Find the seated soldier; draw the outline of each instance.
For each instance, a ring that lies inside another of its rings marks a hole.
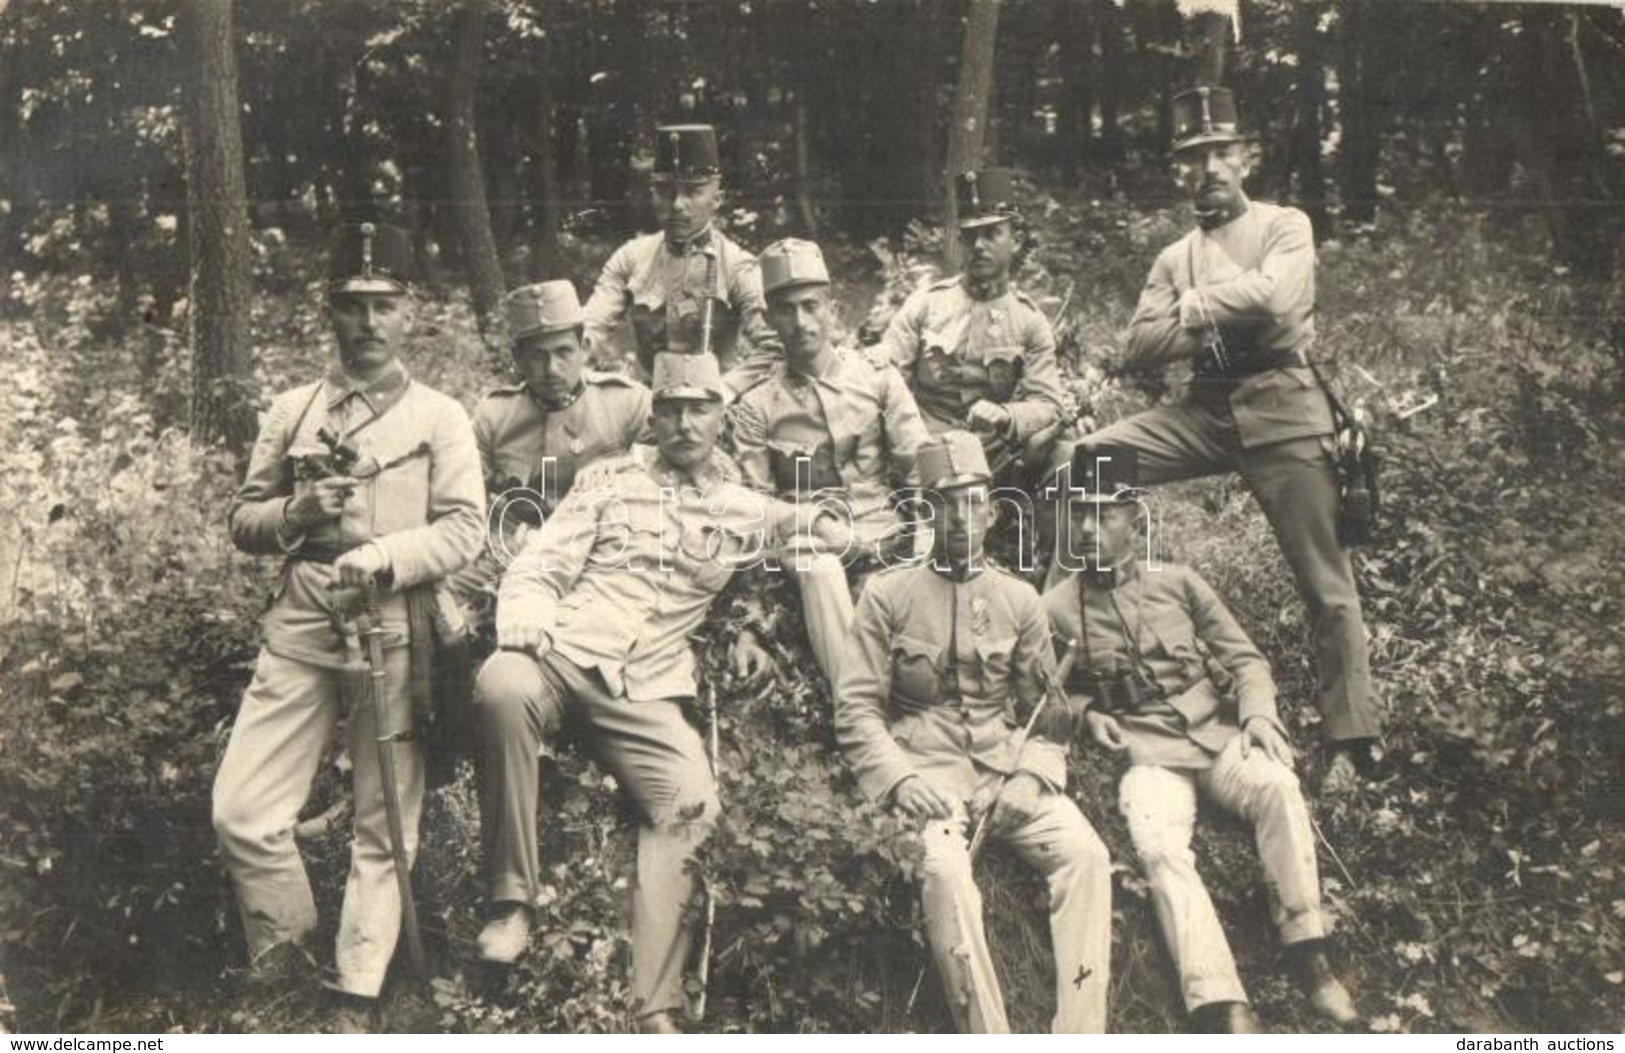
[[[1082,446],[1059,482],[1070,505],[1065,540],[1071,574],[1043,596],[1057,635],[1073,641],[1077,659],[1068,686],[1095,742],[1130,762],[1119,786],[1119,806],[1151,886],[1159,924],[1179,974],[1184,1001],[1197,1031],[1247,1033],[1258,1030],[1215,910],[1197,871],[1191,844],[1199,794],[1252,825],[1270,891],[1272,915],[1295,971],[1316,1012],[1344,1027],[1358,1021],[1351,997],[1329,967],[1311,821],[1292,767],[1293,753],[1276,711],[1276,689],[1267,663],[1210,586],[1189,566],[1142,561],[1143,490],[1135,489],[1137,453],[1131,446]],[[1209,652],[1234,683],[1234,703],[1211,677],[1204,652]]]
[[[984,932],[968,843],[973,822],[982,821],[1047,879],[1056,974],[1056,1033],[1096,1033],[1105,1028],[1110,946],[1111,880],[1107,849],[1065,793],[1066,747],[1036,734],[1029,741],[1013,723],[1017,705],[1038,706],[1053,671],[1047,619],[1033,587],[983,562],[983,540],[991,522],[988,461],[974,435],[952,430],[921,448],[916,464],[935,524],[931,560],[876,574],[860,600],[838,691],[835,733],[865,792],[915,820],[923,847],[922,892],[928,939],[959,1031],[1007,1034],[1008,1023]]]
[[[834,519],[771,500],[738,484],[735,466],[714,448],[723,424],[724,385],[712,356],[660,354],[654,363],[654,443],[590,466],[508,571],[499,590],[496,628],[500,651],[483,664],[474,689],[482,832],[492,918],[478,938],[481,958],[502,964],[514,962],[528,941],[540,879],[537,832],[539,748],[567,724],[632,797],[642,814],[632,912],[632,993],[642,1030],[675,1031],[683,968],[691,938],[683,914],[696,888],[692,854],[714,827],[719,807],[713,775],[699,733],[683,719],[682,704],[696,695],[696,664],[688,639],[749,552],[811,530],[839,551],[850,543],[849,532]],[[743,641],[735,650],[735,667],[759,664],[766,658]]]
[[[895,369],[877,367],[855,351],[835,348],[832,338],[835,312],[827,269],[817,244],[788,238],[766,248],[760,260],[769,317],[786,349],[786,360],[742,394],[733,409],[735,455],[747,486],[809,505],[826,502],[851,522],[860,550],[850,556],[860,564],[882,544],[893,552],[904,547],[896,496],[908,477],[918,447],[929,438],[912,395]],[[839,657],[854,613],[846,577],[838,560],[827,555],[804,569],[791,567],[799,582],[804,616],[815,657],[830,684],[837,683]]]
[[[647,440],[651,407],[648,389],[626,375],[588,370],[583,342],[584,316],[574,288],[569,281],[557,280],[525,286],[507,293],[504,303],[518,383],[494,390],[475,407],[472,420],[490,502],[487,545],[474,565],[453,578],[454,593],[477,625],[489,625],[499,573],[518,556],[526,532],[540,525],[570,489],[579,471],[596,460],[624,454],[636,443]]]

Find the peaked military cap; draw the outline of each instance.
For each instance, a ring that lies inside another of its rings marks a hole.
[[[968,431],[950,430],[942,433],[934,440],[921,445],[916,453],[915,474],[921,489],[942,491],[987,483],[991,477],[990,467],[980,440]]]
[[[655,158],[652,174],[653,179],[683,182],[701,182],[720,176],[720,165],[715,129],[710,125],[698,124],[660,126],[656,130]]]
[[[1110,443],[1089,445],[1080,443],[1074,449],[1070,467],[1070,484],[1066,499],[1072,503],[1103,505],[1132,503],[1148,492],[1139,485],[1138,449],[1130,446]]]
[[[326,275],[328,292],[333,293],[373,293],[396,294],[409,292],[411,285],[417,278],[416,254],[409,234],[399,227],[382,223],[362,222],[341,225],[333,233],[329,241]]]
[[[657,402],[666,399],[685,399],[726,401],[726,393],[719,364],[714,355],[665,352],[656,355],[651,380],[652,398]]]
[[[573,330],[584,323],[584,314],[574,286],[567,280],[554,280],[524,286],[510,291],[503,300],[510,338],[516,341],[533,334]]]
[[[1240,132],[1234,95],[1228,88],[1203,86],[1176,95],[1172,100],[1173,120],[1173,149],[1175,153],[1199,146],[1230,143],[1243,141],[1244,137]]]
[[[771,293],[779,289],[808,284],[830,285],[830,279],[820,248],[815,242],[787,237],[769,245],[758,257],[764,293]]]
[[[953,177],[954,196],[958,212],[958,225],[961,230],[1010,220],[1020,216],[1014,198],[1014,172],[1007,168],[991,168],[983,170],[962,172]]]

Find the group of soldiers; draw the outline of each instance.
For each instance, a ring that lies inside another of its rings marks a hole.
[[[999,838],[1047,879],[1056,974],[1056,1032],[1106,1029],[1112,876],[1106,847],[1067,792],[1067,752],[1082,734],[1127,761],[1118,799],[1196,1030],[1244,1032],[1259,1028],[1190,848],[1199,795],[1253,827],[1280,941],[1314,1011],[1344,1027],[1359,1017],[1329,961],[1312,829],[1268,664],[1211,587],[1192,568],[1149,559],[1149,485],[1239,470],[1272,525],[1308,610],[1329,756],[1321,792],[1337,793],[1370,774],[1379,727],[1354,576],[1338,537],[1327,398],[1311,372],[1315,251],[1305,215],[1246,197],[1249,152],[1228,91],[1202,88],[1176,97],[1175,172],[1194,202],[1198,227],[1158,256],[1126,336],[1128,367],[1192,363],[1188,396],[1079,437],[1066,419],[1050,321],[1010,278],[1026,232],[1005,170],[956,175],[964,272],[914,292],[873,347],[838,348],[830,274],[817,244],[786,238],[754,258],[713,226],[722,193],[715,132],[702,124],[658,128],[653,191],[662,230],[619,247],[584,306],[565,280],[522,287],[504,301],[518,383],[492,391],[472,413],[411,377],[399,358],[413,318],[411,237],[384,223],[341,227],[330,248],[326,308],[338,353],[326,375],[273,400],[229,516],[233,539],[244,551],[286,557],[257,661],[214,786],[214,824],[241,910],[255,983],[308,973],[316,910],[292,831],[332,732],[344,719],[354,768],[354,840],[336,947],[337,1029],[377,1027],[377,999],[403,923],[399,856],[414,858],[425,779],[422,735],[436,652],[484,621],[496,639],[473,684],[471,714],[487,901],[478,955],[499,968],[526,952],[543,883],[538,834],[542,754],[566,734],[609,771],[641,816],[631,920],[631,988],[639,1030],[678,1031],[698,883],[692,859],[720,814],[714,751],[684,713],[701,688],[690,638],[740,567],[762,563],[793,575],[812,652],[829,687],[837,739],[862,793],[904,815],[920,842],[924,927],[956,1026],[965,1032],[1008,1030],[971,866],[984,838]],[[1008,508],[1041,508],[1054,539],[1044,591],[986,558],[988,535],[1035,528]],[[372,678],[383,704],[344,712],[356,659],[346,596],[359,590],[386,645]],[[732,669],[754,677],[770,659],[748,629],[732,642]]]

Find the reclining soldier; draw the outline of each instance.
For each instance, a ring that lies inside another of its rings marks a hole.
[[[738,484],[736,467],[715,448],[723,423],[724,385],[713,357],[666,353],[655,358],[652,428],[656,443],[589,466],[502,579],[497,608],[498,651],[483,665],[474,694],[483,842],[491,917],[478,939],[481,957],[508,964],[522,953],[534,924],[532,907],[541,888],[537,830],[540,748],[567,725],[626,790],[642,814],[632,912],[632,993],[641,1030],[674,1032],[691,934],[683,916],[696,888],[692,854],[714,827],[720,806],[702,738],[683,717],[682,704],[696,697],[696,663],[688,641],[738,567],[771,546],[814,535],[840,552],[850,543],[849,531],[833,517],[773,500]],[[743,639],[733,649],[735,670],[754,675],[767,657]]]
[[[1067,528],[1063,534],[1070,574],[1042,598],[1058,637],[1073,641],[1076,657],[1068,689],[1095,742],[1129,762],[1119,786],[1119,805],[1150,884],[1160,928],[1179,975],[1182,994],[1196,1031],[1246,1033],[1258,1031],[1225,936],[1190,849],[1199,796],[1238,816],[1253,828],[1270,893],[1271,912],[1290,962],[1316,1013],[1344,1027],[1358,1021],[1350,996],[1329,966],[1312,827],[1293,766],[1293,752],[1276,710],[1276,688],[1267,663],[1211,587],[1189,566],[1144,561],[1144,490],[1136,488],[1138,454],[1132,446],[1079,446],[1059,483],[1068,498]],[[1233,683],[1234,702],[1209,673],[1208,653]]]

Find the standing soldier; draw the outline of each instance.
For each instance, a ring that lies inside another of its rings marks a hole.
[[[234,544],[246,552],[287,557],[274,602],[264,620],[264,643],[214,784],[213,822],[244,920],[252,973],[268,979],[292,975],[308,957],[302,947],[316,925],[316,909],[292,831],[325,747],[342,713],[341,690],[346,654],[332,587],[377,587],[377,614],[387,637],[385,689],[393,727],[379,730],[369,707],[347,714],[355,805],[354,839],[336,946],[340,1030],[368,1025],[401,927],[401,910],[376,743],[388,735],[398,773],[406,856],[415,855],[423,782],[422,751],[412,734],[414,710],[422,708],[434,643],[431,618],[436,584],[472,561],[482,542],[483,500],[479,461],[468,417],[454,400],[412,379],[399,359],[414,313],[409,287],[415,269],[410,237],[397,227],[365,223],[340,228],[330,248],[326,308],[339,356],[322,380],[287,391],[273,401],[228,516]]]
[[[791,502],[833,502],[852,524],[857,543],[868,548],[901,537],[897,492],[905,484],[919,446],[930,439],[911,393],[895,370],[876,367],[856,351],[836,348],[832,340],[835,312],[828,273],[819,247],[811,242],[785,238],[764,250],[761,266],[770,319],[785,347],[785,361],[741,395],[733,410],[735,455],[747,485]],[[804,618],[815,656],[831,686],[838,680],[838,661],[854,611],[845,573],[833,556],[821,556],[805,572],[792,568],[800,585]]]
[[[587,348],[599,360],[606,358],[613,330],[629,315],[635,340],[635,360],[640,377],[647,378],[658,352],[695,353],[707,350],[716,355],[724,371],[745,370],[727,378],[734,394],[781,355],[778,339],[765,319],[760,277],[755,258],[712,225],[722,194],[716,134],[710,125],[673,125],[656,128],[653,200],[663,230],[624,242],[605,265],[584,311]],[[704,348],[705,300],[714,300],[710,348]],[[742,354],[737,344],[742,335],[748,347]]]
[[[1087,445],[1122,444],[1137,449],[1142,477],[1152,484],[1239,470],[1271,524],[1309,614],[1320,678],[1316,700],[1333,754],[1322,788],[1336,791],[1349,787],[1370,764],[1379,727],[1361,608],[1351,563],[1336,534],[1337,490],[1330,448],[1333,425],[1329,402],[1306,358],[1314,340],[1315,254],[1310,220],[1299,210],[1249,200],[1242,187],[1251,165],[1229,90],[1203,87],[1175,97],[1175,177],[1193,198],[1198,227],[1157,256],[1127,333],[1123,370],[1149,370],[1183,358],[1194,363],[1190,393],[1183,402],[1149,409],[1079,441]]]
[[[1049,448],[1059,431],[1064,404],[1051,325],[1032,300],[1011,286],[1011,273],[1022,239],[1022,220],[1014,204],[1012,172],[1005,168],[961,173],[954,180],[965,269],[960,276],[946,278],[912,294],[893,317],[878,347],[905,376],[932,434],[967,428],[979,437],[998,478],[1023,482],[1048,464]],[[1018,465],[1025,470],[1013,473],[1004,469]]]
[[[982,820],[1047,880],[1056,976],[1055,1033],[1099,1033],[1106,1027],[1112,879],[1106,847],[1066,794],[1066,746],[1036,734],[1028,740],[1014,725],[1018,703],[1027,710],[1040,703],[1054,669],[1048,622],[1034,588],[983,562],[983,538],[990,523],[989,468],[980,443],[969,432],[948,431],[920,449],[917,472],[936,521],[931,561],[882,572],[871,581],[860,600],[837,695],[836,734],[865,794],[890,804],[916,823],[924,852],[920,870],[928,941],[960,1032],[1008,1033],[1003,1001],[987,945],[968,843],[972,823]]]
[[[500,571],[518,555],[526,529],[538,527],[570,489],[579,470],[597,460],[622,454],[647,437],[652,403],[647,388],[623,374],[587,370],[583,312],[571,282],[556,279],[510,291],[504,300],[514,364],[521,381],[488,394],[474,409],[473,424],[490,500],[488,543],[473,567],[457,576],[458,597],[488,620]]]
[[[764,546],[812,529],[838,549],[850,542],[849,532],[831,519],[772,500],[739,485],[734,465],[715,448],[723,423],[723,379],[714,357],[667,353],[655,359],[652,428],[656,444],[590,466],[503,578],[497,608],[498,652],[482,666],[475,689],[482,831],[491,918],[478,938],[484,960],[511,964],[528,944],[541,874],[538,854],[539,748],[568,725],[636,802],[642,817],[632,909],[632,992],[641,1031],[675,1032],[684,965],[692,935],[684,913],[697,887],[692,855],[715,826],[719,808],[715,782],[700,735],[683,718],[682,705],[697,696],[696,665],[689,640],[741,561]],[[744,639],[734,651],[735,668],[753,675],[768,658]]]
[[[1160,928],[1179,975],[1183,999],[1198,1032],[1254,1033],[1258,1031],[1224,933],[1190,851],[1199,796],[1242,818],[1253,829],[1270,894],[1271,911],[1289,960],[1315,1012],[1344,1027],[1359,1020],[1351,998],[1328,964],[1312,826],[1292,765],[1292,750],[1276,712],[1276,689],[1268,664],[1206,581],[1190,567],[1142,562],[1142,499],[1133,447],[1079,446],[1071,464],[1066,539],[1075,555],[1085,556],[1074,573],[1044,594],[1044,606],[1059,635],[1073,641],[1077,660],[1069,683],[1095,742],[1130,762],[1119,786],[1119,805],[1150,884]],[[1233,702],[1209,672],[1208,654],[1231,682]]]

